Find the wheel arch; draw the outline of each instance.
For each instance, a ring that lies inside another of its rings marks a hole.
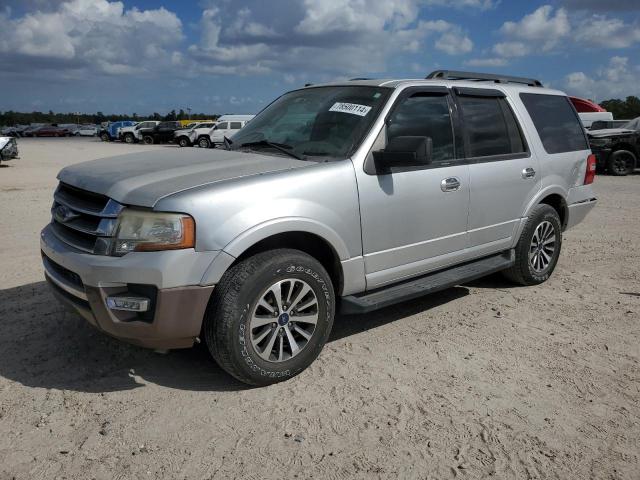
[[[316,222],[297,219],[281,219],[254,228],[238,236],[228,244],[218,256],[211,263],[202,280],[202,284],[216,284],[231,266],[257,253],[271,249],[284,248],[290,248],[302,251],[319,261],[327,271],[332,280],[337,295],[342,291],[344,284],[344,274],[341,261],[349,258],[349,253],[345,244],[332,229]]]
[[[557,212],[560,218],[562,228],[564,229],[568,222],[569,212],[568,205],[566,200],[567,196],[567,192],[559,187],[551,187],[541,191],[532,201],[528,206],[525,213],[525,217],[529,216],[533,208],[540,204],[546,204],[554,208]]]

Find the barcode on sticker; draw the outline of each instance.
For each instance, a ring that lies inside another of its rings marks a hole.
[[[355,104],[338,102],[333,105],[328,111],[335,112],[347,113],[365,117],[368,114],[372,107],[364,105]]]

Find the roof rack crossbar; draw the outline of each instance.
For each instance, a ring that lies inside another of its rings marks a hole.
[[[482,73],[458,71],[444,70],[437,70],[429,74],[426,79],[459,80],[486,81],[492,81],[496,83],[516,83],[536,87],[543,87],[542,83],[538,80],[529,78],[495,74]]]

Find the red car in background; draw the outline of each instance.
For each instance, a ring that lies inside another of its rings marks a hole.
[[[31,131],[31,136],[38,137],[60,137],[71,136],[72,132],[67,128],[60,127],[52,125],[47,125],[49,126],[44,126],[32,132]]]

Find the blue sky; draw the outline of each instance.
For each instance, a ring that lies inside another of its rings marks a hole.
[[[538,1],[478,0],[241,0],[164,1],[128,0],[123,2],[104,0],[0,0],[0,110],[40,110],[146,114],[184,108],[213,113],[254,113],[279,94],[305,84],[356,77],[421,78],[434,69],[456,69],[497,72],[534,77],[551,86],[594,100],[640,95],[640,0],[556,0]]]

